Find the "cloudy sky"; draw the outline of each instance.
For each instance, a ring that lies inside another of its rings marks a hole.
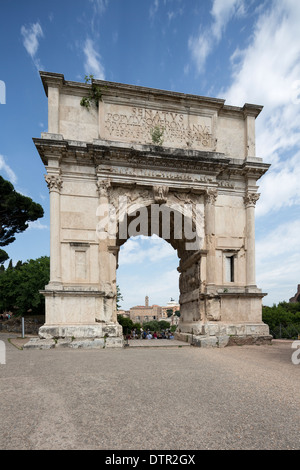
[[[13,261],[30,259],[49,254],[49,194],[43,177],[45,170],[32,141],[47,129],[47,101],[39,76],[38,70],[63,73],[67,80],[84,81],[85,74],[91,74],[100,79],[226,99],[227,104],[241,106],[246,102],[265,106],[257,121],[257,155],[272,165],[270,171],[259,181],[261,197],[257,204],[256,219],[256,231],[257,285],[268,294],[263,303],[270,305],[292,297],[300,280],[300,29],[300,0],[51,0],[1,1],[0,59],[0,174],[12,182],[18,191],[29,196],[44,207],[45,217],[29,227],[7,250]],[[164,240],[154,239],[129,239],[122,248],[117,280],[124,298],[123,308],[143,303],[145,295],[149,295],[151,304],[166,304],[172,297],[178,300],[178,260],[175,252]]]

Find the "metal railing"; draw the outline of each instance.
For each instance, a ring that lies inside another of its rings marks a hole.
[[[279,325],[272,329],[272,331],[270,328],[270,332],[274,339],[299,339],[300,333],[300,325],[298,324],[291,324],[284,326],[280,323]]]

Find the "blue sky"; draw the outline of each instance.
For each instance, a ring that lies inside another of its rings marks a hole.
[[[0,174],[10,180],[18,191],[29,196],[44,207],[45,216],[18,237],[6,250],[14,262],[49,255],[49,195],[44,179],[45,170],[31,139],[47,129],[47,101],[39,76],[38,70],[63,73],[67,80],[84,81],[85,74],[91,74],[100,79],[226,99],[226,104],[243,106],[245,102],[264,105],[263,111],[257,120],[257,155],[273,166],[259,182],[261,197],[257,204],[256,219],[256,247],[257,285],[268,294],[263,303],[270,305],[292,297],[300,280],[300,58],[300,0],[60,0],[27,0],[1,1],[0,59],[0,80],[6,85],[5,104],[0,104]],[[149,295],[150,303],[164,305],[172,297],[178,300],[178,260],[175,252],[164,240],[154,239],[130,239],[122,248],[117,280],[124,298],[123,308],[143,303],[145,295]]]

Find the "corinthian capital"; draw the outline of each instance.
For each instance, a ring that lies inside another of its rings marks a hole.
[[[60,191],[62,187],[62,179],[57,175],[45,175],[45,180],[47,184],[49,191],[55,191],[60,192]]]
[[[108,191],[111,185],[110,181],[109,180],[105,180],[99,179],[98,180],[96,184],[97,184],[97,188],[99,196],[100,197],[108,197]]]
[[[215,204],[218,194],[218,193],[217,189],[211,188],[213,189],[207,189],[205,196],[206,202],[211,204]]]
[[[244,202],[246,207],[249,206],[255,206],[260,196],[260,194],[256,193],[247,192],[244,198]]]

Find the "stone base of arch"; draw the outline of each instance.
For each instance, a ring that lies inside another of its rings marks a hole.
[[[223,347],[237,345],[271,344],[272,337],[269,333],[269,327],[262,322],[258,323],[236,323],[210,322],[200,322],[196,323],[181,323],[178,331],[175,335],[176,339],[187,342],[192,345],[198,347]]]

